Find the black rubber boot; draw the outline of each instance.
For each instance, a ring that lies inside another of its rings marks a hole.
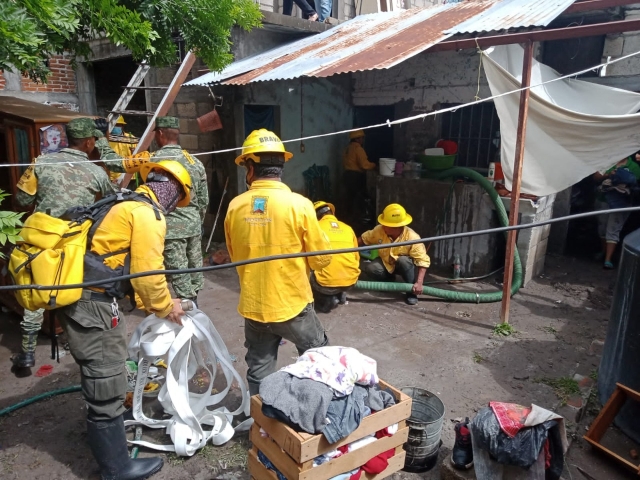
[[[130,459],[124,427],[123,415],[113,419],[105,421],[95,421],[88,418],[87,423],[88,442],[92,452],[100,468],[102,480],[145,480],[162,469],[163,459],[158,457],[138,459]]]
[[[38,333],[22,333],[22,352],[11,357],[12,362],[14,367],[19,368],[29,368],[35,366],[35,349],[36,349]]]
[[[471,435],[468,425],[469,423],[469,418],[467,417],[464,422],[457,423],[454,428],[455,434],[455,443],[452,451],[451,462],[456,469],[466,470],[473,466],[473,453]]]

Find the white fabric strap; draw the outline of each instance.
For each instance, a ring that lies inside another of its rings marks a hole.
[[[193,310],[183,317],[181,326],[152,315],[142,321],[132,336],[128,347],[130,358],[139,358],[138,371],[133,399],[133,420],[126,421],[125,425],[140,424],[153,428],[165,428],[172,441],[171,445],[159,445],[145,441],[128,441],[130,443],[161,451],[172,452],[182,456],[191,456],[210,441],[215,445],[222,445],[231,439],[236,431],[247,431],[253,422],[250,418],[240,424],[234,429],[231,424],[233,416],[243,413],[249,415],[249,394],[244,382],[233,366],[229,353],[222,339],[208,317],[199,310]],[[166,380],[157,397],[164,410],[172,418],[160,420],[147,417],[142,411],[142,401],[150,363],[158,357],[165,357],[167,362]],[[223,407],[211,410],[207,408],[218,404],[226,397],[235,378],[240,388],[243,400],[234,413]],[[189,382],[199,367],[204,368],[209,376],[209,383],[204,394],[189,393]],[[227,385],[222,392],[211,394],[219,363]],[[203,426],[212,427],[207,430]]]

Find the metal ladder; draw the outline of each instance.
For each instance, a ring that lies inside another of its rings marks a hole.
[[[113,109],[109,114],[107,118],[109,126],[109,132],[115,125],[118,117],[123,114],[128,115],[138,115],[151,117],[146,128],[137,145],[133,153],[136,154],[141,151],[146,150],[150,145],[155,127],[155,121],[157,117],[166,115],[178,94],[182,85],[195,62],[196,57],[190,50],[185,56],[177,72],[168,87],[150,87],[141,85],[151,67],[145,62],[141,63],[129,82]],[[127,107],[137,90],[166,90],[165,94],[159,104],[155,112],[127,110]],[[126,174],[120,185],[124,186],[128,185],[132,175]]]

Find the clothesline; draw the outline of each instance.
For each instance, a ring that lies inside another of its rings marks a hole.
[[[499,94],[476,100],[463,104],[445,108],[438,110],[407,117],[391,121],[388,119],[383,123],[374,124],[362,127],[339,130],[331,132],[294,138],[295,139],[282,140],[283,143],[299,142],[314,139],[345,134],[360,130],[365,130],[387,126],[389,127],[454,111],[463,108],[476,105],[510,95],[565,79],[576,77],[579,75],[640,55],[640,50],[612,60],[608,60],[598,65],[576,72],[555,78],[526,87],[522,87]],[[71,165],[75,164],[90,163],[106,163],[119,162],[125,159],[130,159],[135,157],[123,157],[122,159],[104,160],[82,160],[71,162],[60,162],[38,163],[39,166],[53,166],[60,165],[67,163]],[[243,150],[242,146],[230,148],[190,154],[194,156],[213,155],[238,151]],[[26,164],[0,164],[0,167],[27,167],[32,165],[31,162]],[[163,159],[178,158],[175,156],[162,156]],[[479,50],[480,55],[484,55],[484,51]]]

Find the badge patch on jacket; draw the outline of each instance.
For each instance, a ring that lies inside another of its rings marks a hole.
[[[338,223],[334,222],[331,222],[331,227],[335,229],[338,229],[339,227]]]
[[[251,213],[255,215],[267,215],[267,209],[268,197],[254,196],[251,202]]]

